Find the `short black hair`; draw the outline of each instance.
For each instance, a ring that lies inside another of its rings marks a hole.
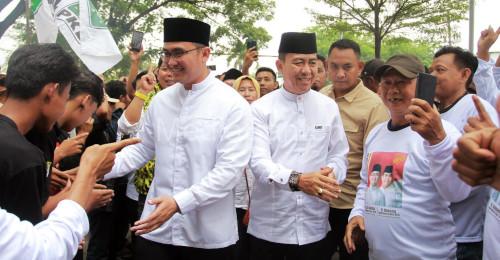
[[[161,56],[158,61],[157,68],[160,68],[163,63],[163,59]]]
[[[341,49],[352,49],[356,55],[358,59],[361,57],[361,52],[359,44],[352,40],[348,39],[341,39],[332,43],[329,49],[328,54],[329,56],[334,48]]]
[[[9,60],[8,65],[7,75],[5,80],[8,96],[16,99],[27,100],[33,98],[39,94],[46,84],[55,83],[59,84],[58,90],[60,94],[79,74],[79,69],[73,58],[63,48],[56,44],[34,44],[32,45],[26,45],[19,48],[12,54]]]
[[[443,47],[435,53],[434,58],[438,58],[440,56],[447,54],[454,54],[454,64],[461,69],[468,68],[471,70],[471,74],[466,83],[466,87],[469,86],[478,67],[478,61],[476,57],[470,52],[463,49],[459,47],[453,46],[447,46]]]
[[[135,79],[133,80],[131,84],[133,89],[136,90],[136,87],[137,81],[141,79],[142,77],[143,76],[147,74],[149,72],[147,71],[141,71],[141,72],[137,74]]]
[[[278,56],[279,60],[283,61],[284,62],[285,61],[286,53],[281,52],[277,54],[279,55]]]
[[[119,80],[112,80],[108,82],[105,85],[106,94],[110,97],[113,98],[118,99],[122,96],[126,95],[127,94],[126,89],[126,84],[123,82]]]
[[[274,78],[274,81],[277,81],[277,76],[275,72],[271,68],[265,67],[262,67],[258,68],[255,74],[255,76],[261,72],[268,72],[272,74]]]
[[[4,86],[5,88],[5,83],[6,75],[4,74],[0,74],[0,86]]]
[[[317,59],[321,61],[323,64],[325,68],[326,66],[326,61],[325,57],[319,54],[317,54]]]
[[[82,94],[87,94],[91,96],[93,101],[99,106],[104,100],[103,80],[93,73],[85,70],[73,81],[70,92],[70,100],[71,100],[78,96]]]

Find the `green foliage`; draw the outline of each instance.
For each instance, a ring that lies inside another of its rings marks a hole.
[[[363,61],[367,61],[375,57],[374,40],[365,34],[361,34],[350,31],[343,33],[331,28],[323,28],[320,24],[307,29],[306,31],[315,32],[317,36],[318,53],[325,56],[328,56],[328,51],[331,44],[337,40],[344,38],[354,40],[360,45],[361,53],[361,58]],[[438,46],[439,45],[423,40],[413,40],[403,37],[394,37],[388,36],[383,42],[381,53],[381,57],[384,61],[396,54],[412,54],[420,58],[425,65],[431,65],[433,55]]]
[[[468,7],[468,1],[460,0],[315,0],[324,3],[332,7],[332,13],[312,12],[318,25],[335,28],[341,32],[347,32],[368,33],[373,39],[375,56],[380,57],[382,53],[381,50],[383,39],[389,36],[396,37],[411,33],[411,38],[420,39],[424,39],[432,44],[447,42],[452,43],[456,40],[458,35],[454,31],[454,24],[459,21],[465,19],[465,15]]]
[[[127,48],[133,30],[143,31],[147,34],[153,34],[155,39],[163,41],[163,18],[180,16],[200,19],[212,25],[211,45],[214,55],[227,55],[229,61],[242,59],[246,48],[244,44],[245,38],[251,38],[257,41],[259,46],[264,47],[271,38],[265,29],[254,25],[257,21],[262,20],[268,21],[272,19],[275,6],[275,0],[143,0],[139,1],[133,0],[93,0],[101,18],[108,27],[120,49],[124,51],[122,60],[110,70],[105,73],[106,78],[115,78],[119,76],[127,75],[130,64]],[[149,64],[157,64],[159,50],[145,50],[142,65],[145,70]],[[25,20],[20,17],[15,25],[18,42],[26,42]],[[31,42],[36,42],[36,34],[31,27]]]
[[[254,26],[255,22],[262,19],[267,21],[272,19],[275,5],[274,0],[241,0],[237,1],[231,0],[145,0],[141,1],[129,0],[102,0],[97,2],[97,7],[105,19],[110,30],[121,49],[126,50],[131,30],[138,30],[147,33],[154,33],[157,38],[163,39],[163,17],[181,16],[199,19],[209,23],[212,27],[211,46],[214,51],[213,55],[227,55],[228,61],[242,58],[245,50],[244,37],[256,39],[259,45],[264,47],[271,38],[264,28]],[[125,75],[130,63],[128,58],[121,61],[113,70],[106,73],[106,75],[112,74]],[[145,58],[155,65],[158,50],[151,50],[145,52]]]

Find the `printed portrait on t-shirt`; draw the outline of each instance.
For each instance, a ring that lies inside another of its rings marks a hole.
[[[403,178],[404,174],[403,170],[407,157],[407,153],[395,152],[374,152],[369,154],[368,167],[368,186],[365,197],[365,205],[392,208],[402,208],[403,202]]]
[[[498,191],[493,191],[491,194],[487,209],[487,214],[490,214],[500,221],[500,192]]]

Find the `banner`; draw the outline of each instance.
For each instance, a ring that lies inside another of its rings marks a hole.
[[[87,67],[96,74],[102,74],[120,61],[122,57],[120,52],[111,34],[105,24],[99,16],[96,9],[90,0],[32,0],[32,9],[35,19],[35,26],[39,42],[52,43],[56,41],[58,30],[63,35],[73,50]]]
[[[25,9],[25,2],[22,0],[20,0],[16,5],[13,10],[9,12],[7,16],[1,21],[0,22],[0,38],[1,38],[7,29],[14,23],[16,19],[24,13]],[[10,3],[15,4],[16,0],[1,0],[0,3],[0,13],[3,11],[9,9],[4,7],[7,7]]]

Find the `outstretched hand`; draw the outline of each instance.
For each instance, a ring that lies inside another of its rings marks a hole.
[[[168,196],[159,197],[148,200],[147,203],[151,205],[156,205],[155,209],[149,216],[142,220],[135,222],[133,227],[129,229],[137,235],[140,235],[148,233],[158,228],[171,218],[175,213],[179,211],[178,206],[176,202],[173,198]]]

